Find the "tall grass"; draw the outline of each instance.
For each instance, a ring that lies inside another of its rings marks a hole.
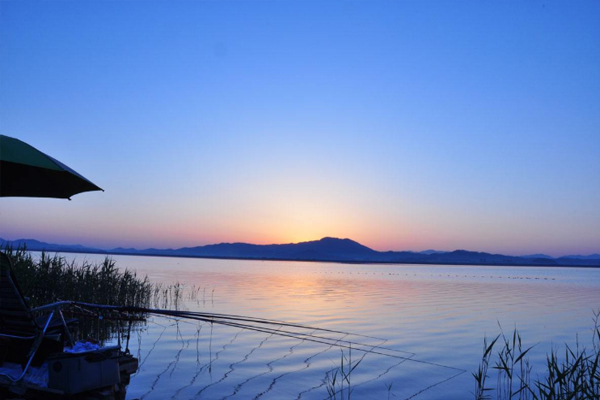
[[[489,344],[484,338],[484,352],[478,371],[473,374],[476,382],[475,391],[475,399],[480,400],[489,399],[550,400],[558,399],[562,400],[575,399],[600,399],[600,311],[593,314],[594,326],[592,330],[592,349],[587,349],[576,344],[575,348],[565,345],[564,357],[560,356],[557,349],[553,349],[546,357],[545,374],[531,382],[531,374],[533,369],[528,360],[527,355],[533,346],[524,349],[519,332],[515,329],[511,337],[506,337],[503,333],[499,335]],[[488,384],[490,364],[497,373],[497,381],[495,387]],[[494,348],[498,342],[502,348],[494,354]]]
[[[140,277],[134,272],[117,268],[115,261],[107,257],[102,262],[92,263],[85,261],[79,264],[57,254],[51,256],[42,251],[40,258],[34,258],[23,246],[14,251],[10,246],[1,250],[6,253],[11,260],[15,276],[23,294],[28,300],[32,308],[62,300],[104,305],[129,306],[147,308],[179,309],[183,298],[184,286],[179,283],[168,285],[151,283],[147,277]],[[105,342],[121,335],[129,336],[130,330],[144,328],[146,314],[121,313],[73,307],[63,311],[66,317],[74,317],[78,319],[78,328],[73,334],[79,339],[93,338]]]
[[[328,395],[327,400],[337,400],[339,395],[339,400],[350,400],[353,389],[351,382],[351,375],[355,368],[361,363],[362,358],[355,362],[352,361],[352,349],[350,346],[347,358],[342,349],[341,351],[340,367],[333,369],[326,374],[326,387]]]
[[[115,261],[107,257],[103,262],[95,263],[84,261],[79,265],[73,261],[69,262],[64,257],[57,255],[50,256],[42,251],[40,259],[36,259],[22,247],[16,250],[9,248],[3,249],[12,262],[15,275],[23,293],[29,300],[31,306],[35,307],[61,300],[68,300],[107,305],[114,305],[150,307],[155,288],[150,282],[147,277],[141,278],[135,273],[127,270],[121,271],[116,267]]]

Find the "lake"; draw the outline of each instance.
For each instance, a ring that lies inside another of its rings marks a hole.
[[[493,338],[503,330],[508,335],[517,327],[526,347],[536,345],[529,355],[534,368],[531,377],[543,374],[545,356],[550,349],[570,344],[590,345],[593,312],[600,309],[600,269],[571,268],[413,265],[358,265],[312,262],[253,261],[129,256],[113,256],[119,268],[133,270],[163,284],[182,283],[186,289],[181,307],[190,310],[281,320],[334,331],[325,343],[213,324],[155,317],[150,319],[144,328],[132,336],[130,350],[140,358],[140,370],[132,378],[127,395],[128,399],[326,399],[330,388],[339,390],[343,381],[346,399],[348,382],[341,380],[341,369],[360,361],[350,375],[351,397],[357,399],[459,399],[472,398],[475,385],[471,373],[476,371],[481,358],[484,337]],[[104,255],[66,254],[67,259],[101,261]],[[336,383],[331,382],[337,370]],[[348,341],[350,346],[338,347]]]

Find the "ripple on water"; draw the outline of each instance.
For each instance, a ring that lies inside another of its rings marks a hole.
[[[117,256],[117,265],[168,284],[176,280],[199,289],[197,299],[183,305],[191,310],[244,315],[289,321],[354,334],[332,333],[329,337],[354,342],[352,353],[353,363],[363,357],[358,344],[382,347],[380,354],[367,353],[351,376],[354,398],[387,398],[389,385],[394,398],[406,398],[426,389],[421,398],[436,399],[470,398],[474,385],[472,374],[480,360],[484,336],[495,337],[502,329],[508,334],[517,326],[526,346],[537,344],[529,355],[535,366],[553,345],[574,344],[577,333],[582,346],[589,343],[592,311],[600,309],[600,269],[558,268],[385,265],[347,265],[327,263],[264,262],[232,260],[182,259]],[[141,371],[133,377],[127,398],[164,399],[172,398],[295,399],[324,399],[327,394],[326,375],[341,367],[341,349],[331,345],[214,325],[181,323],[177,325],[170,320],[158,318],[140,336]],[[134,354],[138,351],[134,334],[131,347]],[[343,348],[345,358],[349,357],[349,348]]]

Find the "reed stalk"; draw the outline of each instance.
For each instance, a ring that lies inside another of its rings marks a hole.
[[[121,271],[116,267],[115,261],[107,257],[101,263],[91,263],[85,260],[79,265],[57,254],[51,256],[42,251],[40,259],[34,259],[31,253],[27,252],[25,246],[18,249],[5,248],[4,251],[12,261],[13,270],[23,294],[28,298],[31,308],[61,300],[67,300],[98,304],[146,307],[150,306],[154,287],[146,277],[138,277],[136,273],[127,270]]]
[[[21,290],[32,308],[59,301],[70,301],[91,304],[141,308],[156,307],[175,310],[179,309],[184,291],[183,285],[179,283],[168,285],[150,283],[148,276],[141,277],[126,269],[122,271],[117,268],[114,260],[107,256],[102,262],[94,263],[84,261],[79,264],[57,254],[52,255],[42,252],[40,258],[35,258],[23,246],[15,250],[9,246],[2,249],[11,259],[14,274]],[[95,338],[103,342],[107,341],[123,333],[119,321],[124,318],[133,321],[133,328],[138,329],[144,325],[145,316],[143,312],[123,314],[79,307],[74,309],[63,310],[68,317],[76,317],[79,321],[78,328],[75,334],[78,338]]]
[[[352,395],[351,374],[362,361],[362,358],[355,362],[352,361],[352,347],[351,344],[348,348],[348,356],[345,355],[343,349],[341,349],[340,367],[334,369],[328,372],[326,376],[326,387],[328,395],[327,400],[337,400],[339,395],[339,400],[350,400]],[[391,384],[389,388],[391,391]]]
[[[509,400],[515,399],[524,400],[561,400],[600,399],[600,311],[594,313],[592,333],[592,347],[588,349],[580,346],[577,339],[575,349],[565,343],[564,357],[560,357],[558,349],[554,349],[546,356],[545,373],[531,383],[531,377],[532,367],[529,362],[527,355],[533,346],[523,350],[521,337],[516,327],[511,337],[506,337],[503,332],[495,338],[490,344],[484,338],[484,353],[478,371],[472,374],[476,382],[474,397],[478,400],[488,399]],[[492,368],[497,371],[497,382],[496,387],[491,387],[485,382],[488,377],[488,369],[493,356],[493,349],[500,338],[502,338],[500,350],[495,354],[495,361]]]

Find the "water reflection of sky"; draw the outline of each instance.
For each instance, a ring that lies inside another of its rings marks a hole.
[[[527,346],[537,344],[530,357],[534,365],[542,361],[550,348],[567,342],[573,344],[577,333],[581,344],[589,344],[593,310],[600,310],[600,269],[387,265],[349,265],[328,263],[252,261],[116,256],[117,266],[147,274],[152,281],[168,284],[178,281],[196,290],[196,298],[187,300],[185,306],[194,310],[245,315],[293,322],[356,334],[351,340],[385,347],[394,354],[415,354],[407,360],[384,356],[368,355],[356,371],[356,393],[387,392],[386,385],[395,383],[397,397],[403,397],[455,375],[458,369],[466,372],[427,391],[427,398],[460,398],[468,396],[474,385],[470,372],[475,370],[480,359],[484,336],[495,337],[502,329],[508,333],[517,326]],[[235,396],[261,393],[270,387],[274,379],[281,375],[265,397],[301,392],[321,383],[325,372],[339,365],[340,352],[315,344],[287,338],[269,338],[257,332],[239,332],[231,328],[214,326],[212,337],[207,336],[207,326],[196,339],[198,326],[180,323],[180,333],[167,321],[152,322],[141,343],[141,353],[148,352],[154,340],[162,333],[161,340],[132,384],[132,394],[139,394],[143,383],[153,382],[169,364],[176,365],[172,355],[180,353],[176,366],[196,362],[195,340],[204,351],[219,352],[219,361],[211,364],[212,373],[202,372],[191,385],[179,393],[184,398],[203,385],[211,385],[202,395],[227,397],[235,386],[250,379]],[[168,369],[171,378],[165,380],[163,374],[148,397],[176,393],[184,384],[180,379],[191,381],[193,377],[177,367],[177,374]],[[317,398],[320,388],[304,393],[300,398]],[[77,255],[78,259],[93,260],[101,256]]]

